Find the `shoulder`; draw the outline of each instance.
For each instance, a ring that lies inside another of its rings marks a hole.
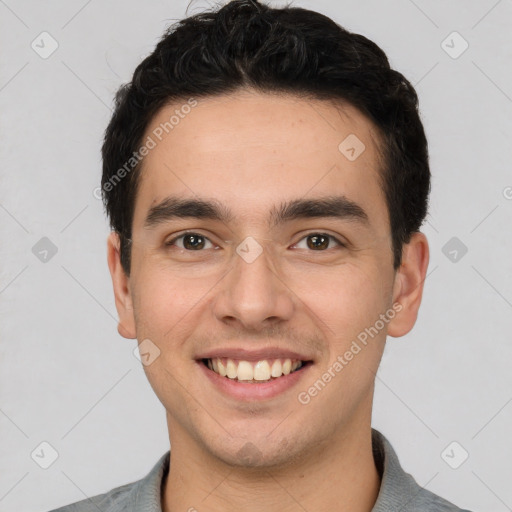
[[[160,502],[162,483],[168,473],[170,460],[170,453],[168,450],[158,461],[147,475],[143,478],[134,482],[117,487],[105,493],[101,494],[55,509],[49,512],[126,512],[144,510],[148,512],[156,512],[161,511]]]
[[[462,509],[445,499],[425,489],[418,486],[419,490],[417,496],[412,501],[410,510],[416,512],[416,511],[435,512],[471,512],[465,509]]]
[[[445,499],[418,485],[414,478],[402,468],[397,455],[389,441],[378,431],[372,428],[372,445],[375,462],[381,476],[381,488],[375,505],[372,512],[394,512],[398,510],[402,512],[471,512],[458,507]]]
[[[70,504],[51,511],[49,512],[96,512],[100,510],[103,512],[115,512],[123,510],[128,505],[127,501],[133,487],[137,485],[140,482],[135,482],[123,485],[115,488],[106,493],[105,493]]]

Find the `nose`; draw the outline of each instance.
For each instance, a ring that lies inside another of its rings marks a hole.
[[[219,284],[220,288],[213,307],[215,316],[221,321],[230,324],[235,327],[258,331],[288,320],[292,317],[294,309],[293,293],[288,287],[272,263],[270,251],[266,247],[261,254],[253,261],[247,260],[235,253],[233,257],[233,267]]]

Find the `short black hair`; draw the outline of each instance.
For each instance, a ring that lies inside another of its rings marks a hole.
[[[174,101],[226,94],[248,87],[262,92],[287,93],[310,98],[344,101],[356,107],[374,123],[380,135],[380,151],[384,158],[379,180],[387,202],[391,232],[394,270],[401,265],[402,247],[421,226],[427,214],[430,185],[430,174],[427,141],[419,113],[417,93],[409,81],[399,72],[391,69],[387,56],[376,44],[362,35],[350,32],[325,15],[298,7],[272,8],[255,0],[233,0],[212,10],[190,16],[173,24],[168,28],[152,53],[137,66],[130,82],[121,86],[116,94],[114,112],[105,133],[102,149],[103,168],[102,183],[103,202],[113,230],[119,234],[121,242],[121,262],[125,273],[129,275],[133,215],[141,161],[133,157],[142,144],[146,129],[154,116],[162,107]]]

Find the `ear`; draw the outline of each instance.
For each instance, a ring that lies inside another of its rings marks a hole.
[[[136,339],[136,333],[135,322],[132,299],[129,283],[129,278],[125,273],[122,267],[120,257],[120,242],[119,235],[115,232],[111,232],[107,239],[107,254],[108,264],[112,280],[115,298],[115,303],[119,318],[118,329],[119,334],[128,339]]]
[[[429,260],[429,248],[426,236],[423,233],[417,232],[412,235],[409,243],[403,246],[402,255],[402,263],[395,276],[393,291],[393,304],[401,305],[401,309],[396,308],[397,313],[393,319],[388,323],[388,335],[395,337],[400,337],[408,333],[413,327],[416,321],[422,297],[424,281],[426,276]]]

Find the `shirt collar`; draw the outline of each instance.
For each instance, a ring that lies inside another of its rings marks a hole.
[[[399,462],[397,455],[389,441],[378,431],[372,428],[372,446],[375,463],[381,477],[381,483],[378,496],[372,512],[383,512],[405,510],[409,510],[408,506],[414,501],[421,489],[412,476],[404,472]]]

